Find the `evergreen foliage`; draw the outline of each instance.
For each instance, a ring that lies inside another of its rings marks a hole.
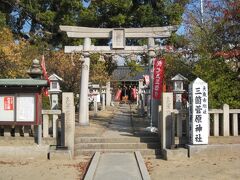
[[[59,25],[71,25],[91,27],[133,27],[156,26],[163,26],[180,24],[183,11],[187,0],[176,1],[163,0],[147,1],[125,0],[98,0],[92,1],[88,7],[84,7],[81,0],[24,0],[0,0],[0,12],[5,13],[6,23],[11,26],[14,33],[22,36],[25,34],[22,32],[24,25],[29,27],[31,39],[35,39],[36,36],[41,37],[42,40],[54,47],[61,47],[70,43],[69,40],[64,33],[59,32]]]
[[[196,11],[192,10],[188,12],[186,22],[187,22],[186,27],[188,27],[188,33],[186,37],[189,43],[187,47],[191,49],[193,53],[197,55],[198,59],[193,72],[195,75],[201,78],[209,84],[209,104],[211,108],[218,108],[225,103],[229,104],[233,108],[240,108],[240,38],[240,25],[239,20],[240,4],[239,0],[233,0],[229,1],[225,0],[220,0],[218,1],[208,1],[205,6],[205,11],[202,23],[199,15]]]

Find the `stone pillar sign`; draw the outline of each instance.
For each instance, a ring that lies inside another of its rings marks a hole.
[[[173,93],[163,93],[162,96],[162,108],[160,122],[159,126],[161,139],[161,149],[170,148],[171,148],[172,142],[172,121],[171,114],[173,110]]]
[[[198,78],[192,82],[189,86],[189,143],[192,144],[208,144],[209,127],[208,112],[208,84],[199,78]]]
[[[110,80],[108,83],[107,81],[106,88],[106,106],[110,106],[111,102],[111,91],[110,87],[111,89],[110,84]]]
[[[64,129],[65,133],[64,132],[65,140],[65,144],[71,151],[73,157],[74,154],[74,142],[75,124],[75,115],[74,98],[73,93],[63,93],[62,96],[62,110],[65,116],[65,125]]]

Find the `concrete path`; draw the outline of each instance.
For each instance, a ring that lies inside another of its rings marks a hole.
[[[141,180],[142,178],[138,166],[137,162],[133,153],[105,153],[100,156],[100,159],[95,173],[94,180]]]
[[[131,123],[130,110],[130,106],[127,104],[121,104],[120,103],[119,108],[114,114],[114,116],[111,122],[111,123],[107,129],[102,135],[104,137],[111,137],[128,136],[132,136],[133,134],[133,129]]]
[[[103,153],[97,152],[94,156],[87,173],[84,179],[87,180],[144,180],[150,180],[150,177],[147,171],[145,164],[141,155],[139,152],[132,153],[128,152],[120,153],[119,152],[113,153],[111,152],[107,153]],[[129,104],[120,104],[118,109],[115,113],[110,125],[102,135],[102,137],[110,137],[114,138],[123,137],[133,137],[133,129],[131,121],[131,113]]]

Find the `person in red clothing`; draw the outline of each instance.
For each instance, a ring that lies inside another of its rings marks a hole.
[[[131,90],[131,99],[132,101],[136,101],[137,99],[137,90],[135,85]]]

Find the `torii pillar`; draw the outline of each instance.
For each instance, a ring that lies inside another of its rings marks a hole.
[[[153,62],[156,56],[156,54],[154,49],[155,45],[155,41],[154,38],[148,38],[148,53],[149,61],[148,59],[149,66],[150,84],[150,95],[152,96],[153,88]],[[155,98],[151,97],[151,101],[149,105],[151,110],[151,122],[150,126],[153,126],[158,127],[158,107],[160,104],[160,98],[159,100],[153,99]]]
[[[81,78],[80,96],[79,119],[79,124],[83,126],[85,126],[89,125],[89,114],[88,107],[89,109],[88,102],[88,86],[89,78],[90,60],[90,54],[88,51],[90,50],[91,44],[91,39],[89,38],[84,38],[84,42],[83,51],[84,61],[82,65]]]

